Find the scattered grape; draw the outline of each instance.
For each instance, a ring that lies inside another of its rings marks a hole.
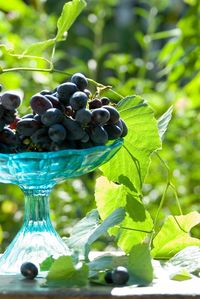
[[[124,285],[128,282],[129,278],[129,274],[127,269],[125,267],[119,266],[113,270],[112,273],[112,277],[113,283],[115,283],[117,285]]]
[[[38,269],[34,264],[30,262],[25,262],[27,263],[23,263],[20,268],[21,273],[25,278],[30,279],[34,279],[38,274]]]

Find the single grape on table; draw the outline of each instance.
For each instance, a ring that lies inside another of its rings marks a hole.
[[[69,82],[65,82],[56,87],[52,91],[48,90],[42,90],[31,97],[30,102],[29,113],[23,116],[19,115],[18,109],[22,102],[20,96],[12,91],[1,91],[0,98],[0,153],[13,153],[33,151],[36,152],[54,151],[66,149],[82,149],[106,144],[109,140],[113,140],[127,136],[128,129],[116,108],[109,98],[95,95],[88,89],[88,80],[82,73],[74,73]]]

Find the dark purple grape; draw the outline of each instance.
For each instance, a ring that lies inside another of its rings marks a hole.
[[[81,138],[81,142],[86,143],[88,142],[90,138],[88,134],[88,133],[85,132],[84,136]]]
[[[93,110],[92,113],[92,119],[95,123],[96,124],[104,125],[105,124],[109,121],[110,117],[110,114],[108,110],[103,108],[102,106],[102,108],[98,108]]]
[[[4,129],[5,125],[5,123],[3,119],[0,119],[0,131],[2,131]]]
[[[129,278],[129,274],[127,269],[125,267],[119,266],[113,270],[112,273],[112,277],[113,283],[115,283],[117,285],[124,285],[128,282]]]
[[[40,123],[41,123],[41,115],[37,114],[35,114],[33,118]],[[51,109],[51,108],[50,107],[50,109]]]
[[[104,128],[100,126],[97,126],[93,128],[92,129],[90,136],[91,140],[97,145],[103,145],[108,141],[108,137],[107,133],[104,129]]]
[[[60,102],[67,106],[69,105],[69,100],[70,98],[74,93],[78,91],[78,90],[77,86],[73,83],[69,82],[65,82],[67,83],[64,83],[58,86],[57,89],[58,99],[59,97]]]
[[[87,88],[88,82],[86,77],[81,73],[76,73],[72,76],[71,81],[71,82],[77,85],[78,89],[83,91],[83,90]]]
[[[77,111],[78,110],[84,108],[86,108],[87,102],[88,99],[86,94],[84,92],[78,91],[76,92],[71,96],[70,100],[70,104],[73,110]]]
[[[46,95],[46,98],[52,103],[53,107],[58,109],[62,111],[64,110],[63,105],[62,105],[57,97],[53,95]]]
[[[21,119],[32,118],[34,118],[34,114],[30,113],[28,114],[27,114],[21,117]]]
[[[5,109],[1,103],[0,105],[0,119],[1,119],[5,111]]]
[[[37,94],[33,96],[30,101],[30,105],[33,111],[37,114],[41,115],[47,110],[51,108],[53,108],[53,106],[50,100],[48,100],[45,96],[38,94]]]
[[[77,111],[75,116],[75,120],[83,126],[85,126],[91,122],[92,118],[92,114],[90,110],[88,109],[81,109]]]
[[[65,117],[63,124],[67,131],[67,139],[70,140],[81,140],[85,134],[85,132],[84,130],[78,122],[73,119],[69,118],[70,117]]]
[[[14,110],[19,107],[21,103],[21,99],[18,95],[13,92],[4,92],[6,93],[2,94],[1,99],[1,103],[5,109],[6,108],[8,110]]]
[[[110,101],[110,99],[106,97],[102,97],[100,100],[103,106],[105,105],[109,105]]]
[[[68,116],[73,116],[74,114],[74,112],[71,106],[66,106],[64,110],[65,115]]]
[[[16,110],[5,110],[5,111],[2,118],[3,118],[4,122],[7,124],[13,123],[15,121],[16,117]]]
[[[44,90],[40,91],[41,96],[42,95],[46,95],[44,96],[48,95],[52,95],[52,91],[47,90]]]
[[[20,268],[21,273],[25,278],[30,279],[34,279],[38,274],[38,269],[34,264],[30,262],[25,262],[27,263],[23,263]]]
[[[115,124],[119,121],[120,117],[119,113],[114,107],[107,105],[103,106],[103,108],[107,110],[108,112],[109,110],[110,116],[109,123]]]
[[[111,140],[117,139],[117,138],[121,137],[122,133],[122,131],[119,126],[112,124],[107,124],[109,125],[105,125],[104,128],[106,131],[108,135],[108,139]]]
[[[42,129],[38,129],[31,137],[32,143],[38,146],[43,149],[47,149],[48,150],[51,145],[51,139],[49,137],[48,132],[48,128],[40,128]]]
[[[16,130],[17,132],[23,136],[30,136],[35,132],[41,127],[41,125],[38,121],[33,118],[24,118],[26,119],[22,119],[17,123]]]
[[[121,137],[125,137],[127,134],[128,133],[128,129],[125,123],[121,118],[116,124],[119,128],[120,126],[120,128],[122,132]]]
[[[104,278],[106,282],[106,283],[110,284],[113,283],[112,276],[112,271],[108,270],[110,271],[106,271],[104,277]]]
[[[58,109],[56,108],[52,108],[48,109],[43,115],[42,113],[41,120],[41,121],[44,125],[49,126],[62,122],[62,121],[64,117],[63,113]]]
[[[55,142],[59,142],[63,141],[66,137],[66,130],[64,126],[60,124],[55,124],[50,127],[49,128],[48,133],[51,140]]]
[[[4,128],[0,133],[0,143],[4,144],[10,147],[16,147],[18,143],[18,139],[16,135],[12,129],[8,128]]]
[[[94,109],[103,107],[102,106],[102,104],[100,100],[98,99],[94,99],[88,102],[89,108],[90,109]]]

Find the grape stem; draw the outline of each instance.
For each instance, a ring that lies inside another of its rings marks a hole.
[[[14,68],[0,69],[0,74],[8,73],[11,72],[24,71],[37,72],[54,73],[58,73],[69,76],[69,77],[73,75],[72,74],[61,70],[55,69],[54,67],[48,68],[40,68],[22,67],[16,67]],[[117,96],[120,100],[123,99],[123,96],[112,89],[112,86],[108,85],[109,86],[102,85],[104,84],[99,83],[94,80],[90,78],[87,78],[88,82],[102,90],[104,90],[109,89],[109,90],[113,95]]]

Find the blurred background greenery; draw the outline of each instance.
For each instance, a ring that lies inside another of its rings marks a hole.
[[[101,83],[112,85],[117,92],[123,95],[138,94],[143,96],[153,108],[157,118],[173,104],[173,117],[163,143],[162,158],[168,163],[178,195],[183,212],[200,211],[199,199],[200,187],[200,112],[200,1],[195,0],[89,0],[86,8],[69,31],[66,40],[57,46],[54,61],[56,68],[70,72],[79,71]],[[51,38],[55,35],[57,19],[66,0],[13,0],[11,1],[0,1],[0,44],[4,44],[9,48],[14,48],[16,53],[21,53],[32,43]],[[94,184],[98,171],[77,179],[68,181],[60,184],[55,187],[51,195],[51,217],[58,232],[63,236],[70,233],[70,228],[90,210],[95,207],[94,198]],[[17,186],[0,184],[0,236],[2,240],[1,251],[7,246],[22,224],[23,216],[23,194]],[[30,73],[16,72],[1,75],[0,80],[5,90],[10,89],[18,90],[24,94],[24,101],[20,113],[27,113],[30,96],[43,89],[51,89],[68,78],[60,74]],[[167,179],[167,172],[155,154],[152,161],[143,190],[145,204],[154,219]],[[5,68],[21,66],[38,67],[46,67],[46,61],[39,59],[19,59],[14,56],[7,54],[4,48],[0,48],[0,65]],[[159,219],[161,224],[165,217],[171,213],[177,214],[178,210],[173,192],[169,191]],[[200,237],[199,227],[195,227],[193,234]],[[49,58],[50,52],[40,52],[45,57]],[[103,242],[98,244],[100,249],[104,246]]]

